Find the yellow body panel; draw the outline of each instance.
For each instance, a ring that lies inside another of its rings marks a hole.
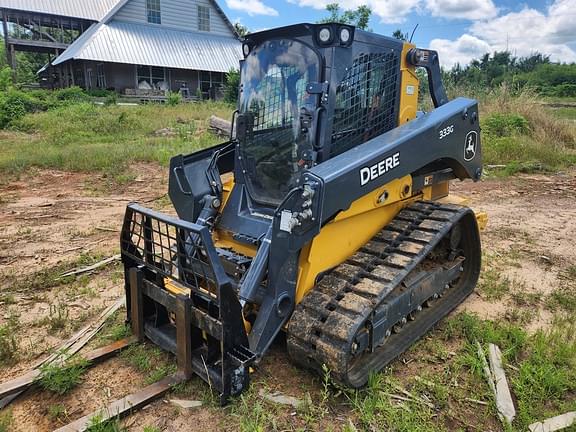
[[[349,209],[340,213],[330,222],[324,226],[319,234],[302,251],[300,256],[296,298],[298,304],[306,294],[314,285],[319,274],[334,267],[343,262],[365,244],[386,225],[391,221],[402,208],[419,199],[430,199],[430,188],[426,188],[425,193],[412,196],[412,180],[410,175],[395,180],[372,192],[352,203]],[[386,200],[381,199],[386,195]]]
[[[406,42],[404,44],[401,56],[401,63],[400,67],[401,71],[400,100],[398,124],[401,125],[415,118],[416,116],[418,104],[418,99],[419,81],[414,67],[409,65],[406,59],[407,54],[410,49],[415,47],[415,45]]]

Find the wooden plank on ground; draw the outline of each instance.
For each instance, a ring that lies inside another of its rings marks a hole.
[[[168,391],[172,386],[186,380],[182,375],[175,374],[167,377],[137,392],[115,401],[105,407],[95,411],[75,421],[56,430],[55,432],[81,432],[87,430],[90,426],[94,426],[95,418],[100,422],[104,422],[110,419],[123,417],[132,411],[141,408]]]
[[[568,427],[576,423],[576,411],[573,411],[557,416],[544,420],[544,421],[531,424],[529,427],[530,432],[552,432],[560,430]]]
[[[230,121],[220,118],[212,114],[209,120],[209,127],[215,130],[218,134],[223,135],[230,136],[232,126]]]
[[[506,377],[502,362],[502,355],[500,349],[495,344],[489,344],[489,360],[491,369],[493,374],[496,391],[496,406],[498,411],[506,421],[510,424],[516,416],[516,412]]]
[[[64,273],[60,276],[61,278],[84,273],[89,272],[95,270],[121,258],[121,254],[117,254],[89,266],[69,271]]]
[[[17,392],[21,392],[34,383],[37,378],[41,375],[41,368],[36,368],[12,380],[10,380],[0,384],[0,398],[11,395]],[[83,357],[92,364],[102,361],[137,341],[136,337],[133,336],[128,338],[122,339],[113,343],[89,352]]]
[[[95,335],[101,330],[106,320],[122,306],[126,300],[122,297],[103,311],[95,322],[89,324],[75,334],[66,341],[53,353],[43,360],[35,364],[32,370],[10,381],[0,384],[0,410],[8,405],[32,384],[39,375],[41,366],[47,364],[54,362],[58,362],[62,363],[76,353]]]

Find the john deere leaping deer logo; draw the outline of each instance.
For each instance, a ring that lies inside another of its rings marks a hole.
[[[473,159],[476,155],[477,143],[477,139],[478,135],[476,131],[470,131],[466,136],[465,142],[464,155],[464,160],[469,161]]]

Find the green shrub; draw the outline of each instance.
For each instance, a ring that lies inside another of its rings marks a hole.
[[[180,93],[176,92],[168,92],[166,102],[167,105],[171,106],[175,106],[181,103],[182,99],[182,97]]]
[[[82,89],[79,87],[71,87],[67,88],[60,89],[52,91],[54,98],[60,101],[85,102],[90,100],[90,96]]]
[[[509,137],[518,134],[529,134],[529,125],[527,120],[521,115],[512,113],[493,113],[483,120],[483,127],[482,131],[486,134],[490,134],[499,137]]]
[[[104,101],[104,105],[108,106],[112,105],[116,105],[118,100],[118,96],[117,93],[113,92],[109,94],[108,94],[105,99]]]
[[[232,68],[226,75],[226,83],[224,89],[224,100],[229,103],[236,103],[238,99],[239,88],[240,80],[240,72]]]
[[[4,96],[0,96],[0,128],[5,128],[15,121],[23,117],[27,113],[43,110],[44,104],[40,101],[36,99],[26,92],[14,89],[9,89]]]
[[[7,91],[12,85],[12,71],[10,67],[6,66],[2,68],[0,68],[0,91]]]

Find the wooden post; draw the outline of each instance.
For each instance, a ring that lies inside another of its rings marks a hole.
[[[8,24],[8,19],[6,11],[2,9],[2,21],[4,40],[6,52],[6,57],[8,65],[12,68],[12,77],[14,84],[16,81],[16,76],[15,59],[14,55],[13,46],[9,44],[8,37],[9,39]]]

